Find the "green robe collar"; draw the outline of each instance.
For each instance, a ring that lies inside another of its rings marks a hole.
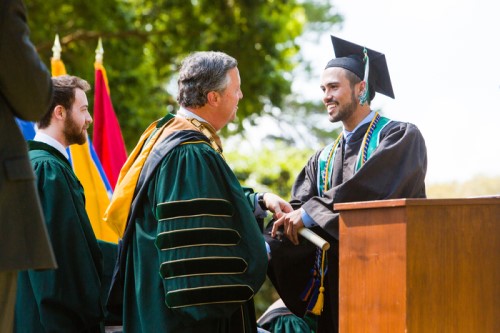
[[[43,150],[48,152],[55,156],[58,159],[64,164],[72,170],[72,168],[71,164],[67,158],[60,152],[56,149],[48,144],[44,143],[44,142],[28,140],[28,145],[29,151],[39,150]]]

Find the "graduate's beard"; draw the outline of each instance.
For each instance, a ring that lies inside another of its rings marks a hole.
[[[85,131],[74,122],[69,113],[68,116],[65,120],[64,136],[68,145],[75,144],[81,145],[85,143],[87,140],[87,136],[86,131]]]
[[[340,106],[339,104],[339,108],[338,113],[331,118],[330,121],[333,122],[343,121],[350,118],[354,113],[356,110],[359,103],[359,100],[357,100],[353,90],[351,94],[351,99],[350,103]]]

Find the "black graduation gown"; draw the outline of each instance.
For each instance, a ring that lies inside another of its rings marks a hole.
[[[365,164],[355,173],[355,169],[359,151],[369,124],[362,125],[352,136],[343,150],[343,141],[338,145],[334,163],[334,168],[330,181],[330,189],[320,196],[317,189],[318,158],[322,150],[314,153],[298,176],[293,186],[291,202],[295,209],[302,207],[317,224],[312,230],[330,242],[331,247],[327,254],[328,258],[328,270],[325,281],[325,302],[323,312],[318,321],[318,332],[338,332],[338,266],[339,214],[333,210],[334,203],[404,198],[425,198],[425,177],[427,165],[427,155],[424,139],[417,127],[409,123],[392,121],[380,131],[380,143]],[[304,289],[309,278],[310,268],[314,260],[314,248],[304,240],[296,249],[289,241],[273,240],[266,236],[271,246],[272,259],[269,264],[268,273],[276,288],[287,305],[298,315],[304,314],[306,304],[299,301],[297,293]]]

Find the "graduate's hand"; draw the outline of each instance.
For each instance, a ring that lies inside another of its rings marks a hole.
[[[279,227],[283,226],[284,234],[293,244],[297,245],[299,244],[298,235],[298,230],[304,227],[302,219],[301,211],[300,209],[284,214],[282,217],[275,221],[271,232],[271,236],[275,237],[277,233]]]
[[[272,212],[273,214],[273,218],[276,219],[280,218],[284,213],[292,212],[293,210],[292,206],[285,200],[275,194],[268,192],[264,194],[263,199],[268,210]]]

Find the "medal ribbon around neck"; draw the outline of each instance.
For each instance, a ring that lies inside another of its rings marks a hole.
[[[211,145],[214,150],[215,150],[223,157],[222,151],[223,152],[222,148],[218,145],[212,133],[203,123],[198,120],[194,118],[187,118],[188,121],[192,124],[209,139]]]

